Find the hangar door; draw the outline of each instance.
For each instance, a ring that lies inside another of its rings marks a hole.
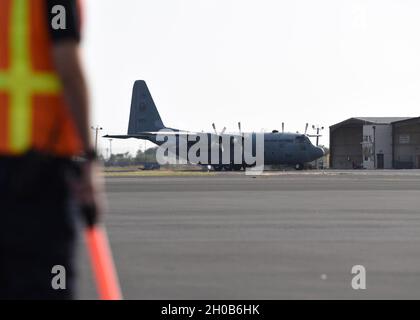
[[[362,125],[352,124],[350,125],[344,125],[332,130],[330,134],[331,144],[331,164],[334,169],[349,169],[362,167],[363,161],[362,151],[363,127]]]
[[[384,154],[377,154],[376,167],[378,169],[384,169]]]

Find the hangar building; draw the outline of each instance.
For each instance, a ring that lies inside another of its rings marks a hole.
[[[330,167],[337,169],[346,169],[359,168],[374,169],[409,168],[420,168],[420,118],[398,117],[357,117],[348,119],[330,127]]]
[[[392,123],[393,131],[393,150],[394,168],[399,169],[405,168],[409,169],[414,168],[420,169],[420,117],[397,121]]]

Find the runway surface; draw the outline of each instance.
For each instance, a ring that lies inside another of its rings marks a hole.
[[[420,299],[420,170],[402,171],[361,171],[297,172],[275,173],[254,177],[236,173],[224,173],[206,176],[170,177],[111,177],[106,180],[109,203],[107,226],[125,298],[132,299],[364,299]],[[97,298],[86,256],[82,249],[80,263],[79,298]],[[351,270],[354,265],[363,265],[366,270],[366,290],[354,290],[351,285],[352,277]]]

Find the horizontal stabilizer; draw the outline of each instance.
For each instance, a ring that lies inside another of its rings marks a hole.
[[[107,135],[103,136],[103,138],[107,138],[124,139],[134,138],[141,139],[145,139],[150,138],[151,135],[149,134],[133,134],[129,135]]]

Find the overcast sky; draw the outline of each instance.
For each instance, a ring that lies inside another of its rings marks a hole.
[[[135,79],[145,79],[165,125],[186,130],[211,131],[211,123],[215,122],[220,130],[225,126],[232,131],[237,129],[237,122],[241,120],[243,131],[253,131],[281,129],[281,122],[285,122],[287,131],[303,131],[306,122],[323,125],[327,128],[320,142],[328,145],[328,126],[354,116],[420,116],[420,1],[398,0],[347,1],[343,0],[257,0],[87,0],[85,4],[84,53],[93,104],[93,123],[104,127],[103,133],[126,134],[129,114],[132,86]],[[113,152],[133,151],[144,144],[140,140],[120,141],[113,140]],[[109,147],[107,140],[101,139],[101,147]]]

